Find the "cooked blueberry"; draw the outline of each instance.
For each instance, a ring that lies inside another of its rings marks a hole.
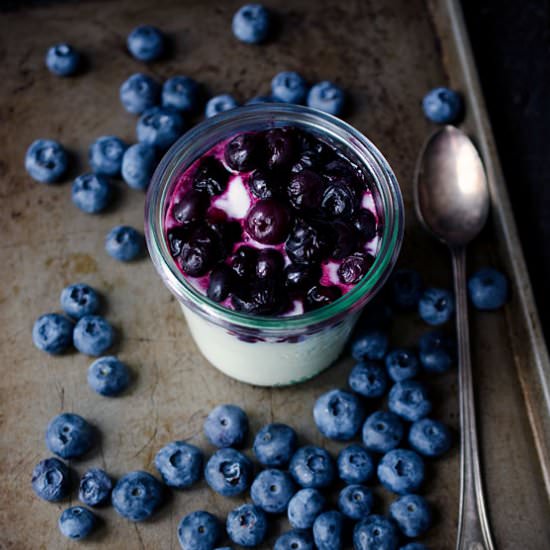
[[[417,537],[422,535],[431,527],[431,510],[426,500],[420,495],[409,494],[401,497],[394,501],[390,507],[390,515],[404,535],[408,537]]]
[[[374,214],[369,210],[365,209],[360,209],[355,216],[353,220],[353,224],[357,230],[359,234],[361,239],[367,242],[371,241],[376,235],[376,218]]]
[[[173,108],[186,113],[193,113],[198,111],[201,105],[202,94],[200,86],[196,81],[189,77],[185,76],[174,76],[165,81],[162,88],[162,105],[165,107]]]
[[[48,69],[54,74],[58,76],[70,76],[74,74],[78,71],[81,61],[81,55],[72,46],[66,43],[59,43],[49,48],[47,52],[45,61]]]
[[[243,233],[241,225],[238,221],[214,221],[208,223],[208,227],[213,231],[217,238],[219,246],[219,256],[221,260],[231,255],[235,244],[242,240],[242,233]]]
[[[315,264],[308,265],[306,264],[295,264],[291,263],[285,268],[284,272],[285,286],[290,291],[303,291],[308,289],[317,283],[318,283],[321,276],[321,269],[319,265]]]
[[[209,512],[203,511],[195,511],[183,517],[178,526],[178,539],[182,550],[213,550],[221,535],[221,527],[217,518]]]
[[[267,153],[266,159],[268,168],[272,170],[282,170],[290,168],[297,155],[297,146],[295,134],[291,128],[276,128],[265,132],[266,153]]]
[[[81,478],[79,484],[79,489],[78,498],[85,504],[89,506],[99,506],[106,503],[109,499],[113,487],[113,483],[111,478],[103,469],[93,468],[85,472],[85,473]]]
[[[25,159],[25,167],[29,175],[35,180],[41,183],[53,183],[59,181],[67,171],[69,158],[65,149],[61,144],[53,140],[38,139],[31,144],[26,152]]]
[[[387,351],[388,345],[388,336],[386,332],[378,329],[369,329],[361,332],[352,340],[351,347],[351,351],[353,358],[360,361],[365,359],[374,360],[379,360],[383,359]]]
[[[468,281],[468,289],[471,302],[477,309],[489,311],[498,309],[504,305],[508,298],[508,282],[506,276],[502,273],[492,268],[484,268],[479,270],[470,277]]]
[[[372,265],[374,260],[372,256],[358,253],[356,253],[344,259],[338,268],[337,272],[339,280],[344,284],[356,284],[364,277]]]
[[[286,71],[277,74],[272,80],[271,83],[272,96],[283,102],[301,104],[299,103],[304,103],[307,95],[308,87],[304,78],[296,72],[290,71]]]
[[[119,176],[121,171],[122,159],[125,151],[128,147],[126,143],[119,138],[114,136],[102,136],[95,141],[90,147],[89,152],[89,163],[94,173],[109,176]]]
[[[231,448],[222,448],[217,451],[211,456],[206,465],[205,472],[205,479],[211,489],[223,496],[229,497],[239,495],[248,489],[252,480],[253,468],[252,462],[243,454]]]
[[[183,247],[183,243],[189,239],[190,233],[191,231],[189,227],[175,227],[167,232],[170,250],[173,257],[176,257],[180,255]]]
[[[206,274],[216,260],[219,252],[219,244],[216,234],[208,226],[198,226],[191,234],[188,242],[184,242],[182,248],[181,253],[178,258],[179,263],[184,272],[193,277],[198,277]]]
[[[50,451],[63,458],[75,458],[83,455],[90,450],[95,440],[95,432],[93,427],[83,418],[77,414],[69,413],[62,413],[51,420],[46,429],[45,438],[46,445]]]
[[[342,113],[345,101],[345,94],[341,88],[329,81],[323,81],[314,85],[309,91],[307,98],[307,106],[338,116]]]
[[[333,481],[335,474],[335,469],[333,459],[325,449],[311,445],[299,448],[293,456],[289,466],[289,471],[295,480],[301,487],[308,488],[323,488],[329,486]]]
[[[249,279],[254,276],[258,257],[258,251],[251,247],[244,245],[238,248],[232,261],[231,266],[239,278],[245,279]]]
[[[463,113],[463,103],[462,98],[459,93],[444,87],[439,87],[432,90],[423,97],[422,106],[425,116],[431,121],[441,124],[449,124],[457,121]]]
[[[183,133],[185,125],[184,120],[179,112],[172,108],[154,106],[148,109],[143,112],[138,121],[136,128],[137,137],[139,142],[155,147],[160,150],[168,149]]]
[[[264,156],[263,143],[260,135],[255,133],[245,133],[235,136],[226,146],[224,156],[226,162],[231,169],[241,172],[246,172],[258,167]]]
[[[238,447],[242,445],[247,437],[249,426],[248,418],[246,414],[240,407],[230,404],[216,406],[209,414],[204,425],[204,432],[208,440],[217,447]]]
[[[251,192],[255,196],[261,199],[268,199],[273,198],[280,194],[279,180],[271,173],[263,170],[255,170],[248,183]]]
[[[197,222],[203,218],[209,205],[208,197],[203,193],[194,190],[190,190],[185,194],[173,208],[173,215],[176,221],[181,224],[188,224]]]
[[[275,244],[283,242],[286,238],[288,234],[290,222],[290,216],[288,210],[283,204],[271,199],[258,201],[250,210],[247,215],[245,223],[247,231],[252,238],[261,243],[266,244]]]
[[[432,405],[428,398],[427,390],[423,384],[414,380],[407,380],[394,384],[389,393],[388,398],[388,406],[391,411],[408,421],[414,422],[426,416],[431,411]]]
[[[340,491],[338,498],[338,508],[343,515],[353,520],[361,520],[371,513],[374,503],[374,495],[370,489],[360,484],[353,484],[347,486]]]
[[[80,506],[74,506],[63,511],[58,521],[58,526],[61,533],[68,538],[77,540],[86,539],[96,526],[97,521],[96,516],[89,510]]]
[[[326,506],[326,499],[317,489],[311,488],[306,488],[298,491],[289,501],[287,513],[290,524],[295,528],[300,529],[310,529],[318,515],[320,515]]]
[[[329,304],[340,298],[342,294],[340,289],[336,286],[315,285],[308,290],[304,306],[308,311],[320,308]]]
[[[337,260],[341,260],[352,254],[357,249],[358,241],[358,236],[353,226],[347,223],[340,221],[334,221],[329,224],[322,224],[322,226],[327,228],[328,239],[331,241],[330,246],[330,257]]]
[[[205,115],[208,119],[221,113],[235,108],[239,106],[238,102],[234,98],[234,97],[228,94],[220,94],[209,99],[206,105],[205,111]]]
[[[115,259],[126,262],[134,260],[141,256],[145,246],[143,235],[133,228],[129,226],[115,226],[107,235],[105,241],[105,249],[108,254]]]
[[[80,319],[76,324],[73,331],[73,341],[74,345],[79,352],[92,356],[97,356],[101,355],[110,348],[114,341],[115,335],[113,327],[103,317],[96,315],[86,315]]]
[[[290,427],[284,424],[274,423],[265,426],[258,432],[254,440],[253,449],[257,459],[263,466],[278,467],[285,467],[289,462],[296,449],[297,441],[297,436],[295,431]]]
[[[388,384],[387,375],[383,366],[373,361],[365,361],[355,365],[349,375],[348,382],[353,391],[367,398],[377,398],[381,397],[385,394]]]
[[[287,186],[287,193],[290,204],[297,210],[301,212],[316,212],[320,208],[323,197],[324,187],[325,185],[323,179],[316,173],[307,169],[305,169],[292,176]]]
[[[363,425],[362,436],[363,442],[366,448],[371,451],[381,453],[385,453],[397,447],[403,438],[405,432],[403,424],[398,416],[392,412],[384,411],[376,411],[369,416]]]
[[[289,502],[296,491],[296,487],[292,478],[289,473],[276,469],[266,469],[259,473],[252,484],[250,493],[253,503],[267,513],[278,514],[285,512]]]
[[[245,43],[252,44],[257,44],[265,41],[269,37],[271,22],[271,17],[270,13],[265,7],[260,4],[247,4],[243,6],[234,14],[232,22],[232,29],[233,33],[237,39]]]
[[[65,317],[56,313],[49,313],[41,316],[35,321],[32,331],[32,339],[35,346],[41,350],[51,354],[59,354],[67,350],[72,343],[73,323]]]
[[[380,515],[372,514],[355,525],[353,533],[353,542],[355,550],[397,550],[399,543],[399,535],[397,530],[392,521]]]
[[[130,373],[127,366],[114,356],[106,356],[98,359],[91,364],[88,370],[87,379],[89,386],[95,391],[101,395],[106,396],[116,396],[123,392],[128,386],[130,382]]]
[[[410,446],[416,451],[424,456],[433,457],[439,457],[450,449],[452,442],[452,437],[449,428],[441,422],[427,418],[424,418],[413,423],[410,429],[408,439]]]
[[[282,534],[282,535],[277,538],[273,550],[314,550],[314,545],[312,535],[307,531],[295,529]]]
[[[223,302],[228,297],[234,286],[234,273],[232,269],[225,264],[222,264],[213,268],[210,275],[209,284],[207,291],[207,296],[215,302]]]
[[[322,395],[316,400],[313,411],[314,420],[320,432],[327,438],[338,440],[348,440],[353,438],[357,434],[361,427],[365,416],[365,411],[363,406],[359,399],[353,394],[342,390],[334,389]]]
[[[121,173],[124,180],[130,188],[145,190],[149,184],[157,163],[157,156],[155,148],[149,145],[142,143],[131,145],[125,152],[122,161]]]
[[[147,472],[141,471],[133,471],[122,476],[117,482],[112,492],[111,499],[114,508],[117,513],[131,521],[137,522],[145,520],[152,516],[162,503],[164,494],[163,486],[156,478]]]
[[[399,269],[392,274],[389,283],[390,292],[394,305],[402,309],[416,309],[423,290],[423,282],[421,276],[417,271],[409,269]]]
[[[158,59],[163,55],[165,48],[165,38],[162,32],[158,29],[149,25],[142,25],[135,28],[129,35],[127,39],[127,47],[133,57],[141,61],[152,61]]]
[[[313,527],[313,536],[317,550],[341,550],[343,547],[344,532],[343,517],[340,512],[332,510],[321,514],[316,518]]]
[[[453,338],[448,336],[439,330],[424,333],[419,340],[419,354],[420,362],[424,370],[433,373],[440,373],[445,372],[451,368],[455,360],[456,352],[456,344]]]
[[[252,283],[250,287],[238,290],[231,296],[233,306],[236,310],[256,315],[274,315],[282,312],[287,305],[287,301],[281,285],[276,281],[258,281]]]
[[[327,243],[322,232],[317,229],[303,220],[297,220],[294,225],[285,244],[286,251],[291,261],[300,264],[308,264],[320,262],[327,247]]]
[[[69,469],[63,462],[56,458],[49,458],[39,462],[35,467],[32,474],[32,487],[37,496],[47,501],[58,501],[66,498],[69,494],[71,486],[71,477]]]
[[[229,537],[235,544],[247,547],[252,547],[260,545],[264,541],[267,531],[267,518],[264,512],[258,507],[251,504],[244,504],[234,509],[227,515],[226,528]]]
[[[106,177],[91,173],[87,173],[76,178],[73,183],[71,192],[72,196],[72,202],[80,209],[85,212],[90,214],[97,213],[105,209],[110,202],[113,194],[111,185]]]
[[[356,199],[354,191],[344,184],[338,183],[340,184],[331,184],[326,187],[323,193],[321,204],[321,209],[324,215],[329,219],[344,218],[348,219],[353,216]]]
[[[352,444],[343,449],[338,455],[337,462],[339,476],[344,482],[352,484],[363,483],[369,480],[374,473],[375,469],[374,460],[368,451],[362,446],[358,444]]]
[[[418,490],[424,479],[424,465],[423,461],[419,455],[413,451],[402,449],[394,449],[385,454],[378,465],[377,472],[380,482],[389,490],[395,493],[403,495]]]
[[[130,76],[121,86],[119,93],[120,99],[123,106],[127,111],[133,114],[140,114],[147,109],[158,104],[160,95],[160,87],[159,83],[149,76],[139,73]]]
[[[448,290],[436,288],[427,288],[421,295],[418,305],[418,311],[421,318],[427,323],[431,325],[439,325],[448,321],[454,315],[454,299],[452,293]]]
[[[279,279],[282,274],[284,263],[284,259],[281,253],[274,249],[267,248],[260,250],[256,266],[256,278],[261,279],[270,280]]]
[[[385,359],[386,368],[389,376],[394,382],[399,382],[413,378],[419,373],[419,362],[415,352],[411,349],[399,348],[389,352]]]
[[[201,450],[193,445],[183,441],[173,441],[161,448],[155,456],[154,463],[165,484],[171,487],[181,489],[190,487],[199,481],[202,475],[203,463],[203,455]]]
[[[205,192],[212,197],[222,194],[227,187],[230,174],[219,160],[210,156],[202,159],[193,177],[193,188],[197,191]]]

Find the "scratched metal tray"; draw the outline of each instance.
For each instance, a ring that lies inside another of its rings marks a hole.
[[[161,78],[186,73],[205,83],[211,93],[232,92],[241,100],[268,91],[268,82],[278,70],[299,69],[309,80],[334,79],[349,90],[352,101],[347,119],[380,147],[394,168],[403,190],[408,215],[405,243],[400,265],[418,267],[429,283],[451,287],[450,260],[446,251],[421,230],[412,211],[412,177],[418,151],[433,128],[422,116],[419,102],[428,88],[447,83],[465,93],[468,112],[463,127],[474,136],[486,164],[493,203],[491,222],[469,253],[470,269],[489,263],[505,269],[512,281],[513,297],[502,313],[470,315],[487,503],[498,549],[547,550],[550,546],[549,468],[550,463],[549,364],[516,231],[457,1],[453,0],[369,0],[344,2],[332,0],[264,0],[281,17],[278,37],[261,48],[237,44],[229,30],[231,16],[242,0],[127,0],[110,2],[91,0],[79,2],[28,2],[28,7],[0,14],[0,50],[2,54],[0,98],[0,195],[1,199],[0,234],[0,347],[2,352],[0,386],[0,549],[77,548],[59,535],[55,522],[66,503],[50,504],[37,500],[30,488],[30,472],[37,461],[48,456],[42,440],[46,421],[63,410],[78,412],[100,427],[102,443],[93,455],[71,464],[80,473],[94,464],[117,476],[134,469],[152,469],[152,460],[159,447],[173,439],[187,439],[212,452],[201,433],[204,417],[217,402],[240,402],[250,414],[253,432],[268,421],[288,422],[297,428],[301,441],[325,445],[335,454],[342,446],[322,439],[312,423],[311,408],[316,396],[333,386],[344,386],[352,361],[346,357],[313,381],[290,388],[269,390],[246,386],[225,377],[205,362],[190,338],[180,310],[147,260],[126,266],[110,260],[103,251],[103,236],[116,223],[143,224],[143,196],[118,184],[118,204],[100,216],[86,216],[71,205],[69,183],[48,187],[30,182],[21,162],[28,143],[39,137],[54,137],[70,146],[78,159],[70,177],[85,170],[86,149],[96,136],[113,133],[133,142],[135,119],[123,111],[118,100],[118,85],[132,72],[147,71]],[[31,323],[40,313],[55,310],[61,287],[79,279],[100,288],[106,296],[106,314],[122,335],[115,351],[136,373],[132,387],[121,399],[103,399],[89,391],[84,378],[89,359],[74,353],[56,359],[41,354],[30,345]],[[241,501],[220,498],[201,484],[195,489],[176,493],[153,520],[134,526],[107,509],[98,510],[104,525],[85,547],[119,549],[177,549],[176,528],[180,517],[194,509],[207,508],[222,517]],[[429,465],[425,493],[437,511],[435,526],[425,540],[431,549],[453,550],[458,512],[458,446],[444,458]],[[144,67],[126,54],[123,41],[131,28],[147,21],[170,33],[175,54],[167,60]],[[73,79],[56,79],[43,68],[43,52],[57,39],[73,43],[89,55],[88,73]],[[458,430],[456,371],[428,381],[433,391],[436,415]],[[392,335],[394,345],[413,344],[426,328],[413,314],[397,320]],[[280,518],[271,530],[266,549],[288,525]],[[391,496],[377,488],[379,512],[386,511]]]

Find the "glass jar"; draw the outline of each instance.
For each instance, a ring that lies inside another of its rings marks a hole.
[[[309,379],[326,368],[338,358],[363,308],[377,293],[390,273],[399,253],[403,235],[404,211],[400,190],[394,174],[385,159],[371,142],[351,126],[339,119],[316,110],[294,105],[260,104],[231,110],[207,120],[190,130],[175,143],[159,164],[149,187],[145,211],[145,226],[148,249],[154,264],[166,285],[179,301],[191,332],[200,350],[213,365],[229,376],[247,383],[264,386],[289,385]],[[294,126],[308,131],[331,143],[364,169],[368,176],[381,224],[379,249],[373,264],[366,276],[353,288],[336,301],[317,310],[294,316],[282,317],[260,317],[228,309],[212,301],[187,281],[172,258],[164,231],[164,219],[171,195],[179,176],[199,157],[219,142],[241,132],[259,131],[282,126]]]

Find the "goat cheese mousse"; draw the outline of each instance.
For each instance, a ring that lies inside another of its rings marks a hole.
[[[146,208],[146,236],[151,257],[164,282],[179,300],[189,328],[201,352],[216,367],[233,378],[256,385],[268,386],[293,384],[310,378],[337,360],[364,306],[368,303],[383,285],[397,258],[403,235],[403,207],[399,186],[387,162],[369,140],[343,121],[321,112],[294,105],[264,104],[236,109],[209,119],[183,135],[162,160],[149,187]]]

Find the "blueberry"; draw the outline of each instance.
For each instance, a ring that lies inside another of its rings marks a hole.
[[[260,199],[269,199],[277,197],[280,193],[280,185],[279,178],[271,172],[264,170],[255,170],[248,182],[249,188],[253,195]]]
[[[69,157],[64,147],[59,142],[52,140],[40,139],[35,141],[31,144],[26,152],[25,159],[25,167],[29,175],[36,181],[49,184],[59,181],[65,174],[68,167]]]
[[[355,525],[353,533],[353,542],[355,550],[397,550],[399,542],[399,535],[397,530],[392,521],[382,516],[372,514]]]
[[[256,267],[256,277],[261,280],[272,281],[279,280],[282,274],[284,265],[284,258],[281,253],[274,249],[266,248],[259,251]]]
[[[92,468],[83,475],[80,480],[78,498],[85,504],[89,506],[98,506],[106,503],[109,499],[113,487],[113,483],[111,478],[104,470],[96,468]]]
[[[304,78],[296,72],[286,71],[278,74],[272,79],[271,84],[272,96],[283,102],[300,104],[305,102],[308,90],[307,84]]]
[[[321,276],[321,270],[319,265],[292,264],[292,263],[287,265],[284,271],[285,286],[290,291],[303,291],[308,289],[318,283]]]
[[[408,537],[417,537],[423,535],[430,527],[432,522],[431,517],[431,510],[426,500],[420,495],[409,494],[401,497],[394,501],[390,507],[390,515],[396,523],[403,534]]]
[[[369,399],[382,397],[386,392],[388,383],[386,371],[380,364],[372,361],[366,361],[355,365],[349,375],[348,382],[351,389],[355,392]]]
[[[80,506],[74,506],[63,511],[58,521],[59,530],[65,537],[77,540],[86,538],[93,530],[97,522],[96,516],[89,510]]]
[[[240,279],[246,280],[250,279],[254,276],[258,257],[258,253],[256,249],[248,246],[240,246],[236,252],[231,265],[232,269]]]
[[[180,545],[182,550],[212,550],[221,536],[221,527],[217,518],[208,512],[204,511],[195,511],[183,517],[179,524],[177,532]]]
[[[156,478],[147,472],[141,471],[134,471],[126,474],[118,480],[112,492],[111,500],[116,512],[131,521],[138,522],[150,518],[163,502],[163,486]]]
[[[422,458],[414,451],[402,449],[393,449],[384,455],[378,465],[377,472],[379,480],[388,490],[401,495],[409,493],[418,489],[424,480],[424,464]]]
[[[376,235],[376,228],[377,228],[375,215],[369,210],[365,209],[360,209],[356,214],[353,220],[353,224],[358,232],[360,237],[363,242],[370,242]]]
[[[252,483],[250,492],[253,503],[267,513],[278,514],[285,512],[288,506],[290,500],[296,492],[296,487],[292,478],[289,473],[274,469],[269,469],[261,471]]]
[[[222,264],[212,269],[209,280],[209,285],[207,291],[207,296],[212,300],[216,302],[223,302],[229,295],[235,285],[234,280],[235,279],[233,270],[225,264]]]
[[[203,454],[201,450],[194,445],[181,441],[174,441],[164,446],[156,455],[154,460],[155,466],[159,472],[165,484],[171,487],[181,489],[190,487],[199,481],[202,475],[203,465]]]
[[[290,169],[298,153],[297,142],[295,132],[290,128],[276,128],[269,130],[265,133],[265,143],[267,156],[266,161],[268,169],[279,173],[282,171]]]
[[[200,191],[190,190],[185,194],[173,208],[173,215],[176,221],[181,224],[191,224],[200,221],[204,216],[209,205],[208,197]]]
[[[344,518],[340,512],[332,510],[320,514],[316,519],[313,526],[313,537],[317,550],[341,550],[343,547],[344,527],[343,522]]]
[[[138,121],[136,128],[136,133],[138,141],[157,148],[162,151],[167,149],[182,135],[185,125],[184,120],[179,112],[172,108],[154,106],[148,109],[143,112]]]
[[[454,315],[454,299],[452,293],[448,290],[436,288],[427,288],[421,295],[418,305],[418,311],[421,318],[427,323],[431,325],[440,325],[448,321]]]
[[[149,76],[141,73],[137,73],[132,75],[121,85],[119,93],[120,101],[127,112],[134,114],[141,114],[147,109],[159,104],[160,92],[160,86],[158,82]]]
[[[91,214],[100,212],[106,208],[109,204],[113,195],[112,187],[108,179],[104,176],[92,173],[86,173],[76,178],[72,185],[72,201],[78,208],[87,213]]]
[[[351,484],[353,485],[348,485],[340,491],[338,498],[338,508],[343,515],[353,520],[361,520],[370,514],[374,504],[374,495],[370,489],[360,484]]]
[[[374,360],[380,360],[384,358],[388,348],[388,336],[385,331],[377,329],[369,329],[361,332],[351,341],[351,353],[354,359],[360,361],[365,359]]]
[[[314,420],[320,432],[327,438],[338,440],[349,440],[355,437],[361,427],[365,417],[365,411],[363,406],[357,396],[349,392],[337,389],[334,389],[322,395],[316,400],[313,411]]]
[[[210,118],[221,113],[235,108],[239,106],[238,102],[236,101],[234,97],[228,94],[220,94],[209,99],[206,104],[205,113],[205,117]]]
[[[35,321],[32,331],[32,339],[35,346],[41,350],[51,354],[59,354],[64,352],[72,344],[73,338],[73,323],[65,317],[56,313],[43,314]]]
[[[310,445],[299,448],[293,456],[290,462],[289,471],[299,485],[305,488],[323,488],[329,486],[332,482],[335,476],[335,468],[333,460],[329,453],[325,449]]]
[[[278,537],[273,548],[276,550],[314,550],[312,535],[307,531],[295,529],[285,533]]]
[[[417,542],[412,542],[400,547],[399,550],[428,550],[428,549],[424,544]]]
[[[192,78],[185,76],[174,76],[164,82],[162,89],[162,103],[163,107],[170,107],[184,112],[191,113],[197,112],[200,107],[202,96],[200,85]]]
[[[310,529],[318,515],[320,515],[326,506],[326,498],[316,489],[312,488],[300,489],[289,501],[287,513],[289,521],[292,527],[299,529]]]
[[[370,255],[356,253],[345,258],[337,269],[337,274],[340,282],[344,284],[356,284],[366,275],[373,263],[374,258]]]
[[[165,50],[165,38],[162,32],[158,29],[149,25],[141,25],[132,30],[127,39],[127,48],[133,57],[141,61],[152,61],[161,57]]]
[[[249,425],[248,418],[246,414],[240,407],[230,404],[216,406],[209,414],[204,425],[204,432],[209,441],[216,447],[238,447],[243,445],[248,433]]]
[[[411,349],[397,348],[388,353],[385,359],[385,361],[387,372],[391,380],[395,382],[399,382],[413,378],[419,373],[419,362],[415,352]]]
[[[126,262],[134,260],[142,255],[144,248],[144,239],[143,235],[133,228],[129,226],[115,226],[107,235],[105,241],[105,249],[108,254],[115,259]]]
[[[330,286],[314,285],[307,293],[304,305],[305,311],[310,311],[328,305],[341,297],[342,293],[338,287],[334,285]]]
[[[502,273],[492,268],[484,268],[479,270],[470,277],[468,281],[468,288],[470,299],[476,309],[489,311],[501,308],[506,302],[508,298],[508,282],[506,276]]]
[[[234,14],[232,22],[232,30],[235,37],[242,42],[250,44],[257,44],[265,41],[269,37],[271,22],[271,16],[268,10],[263,6],[259,4],[248,4],[243,6]]]
[[[375,464],[373,458],[365,448],[358,444],[352,444],[342,450],[338,455],[337,462],[339,477],[347,483],[354,484],[363,483],[369,480],[375,472]]]
[[[205,192],[211,197],[222,194],[225,191],[230,175],[221,162],[214,157],[204,157],[201,161],[193,177],[193,187],[196,191]]]
[[[323,179],[316,173],[308,169],[304,169],[293,175],[288,183],[287,190],[288,199],[293,208],[300,212],[315,212],[320,209],[325,185]]]
[[[427,371],[431,373],[441,373],[445,372],[451,368],[455,360],[456,350],[456,345],[454,339],[447,336],[439,330],[435,330],[422,335],[419,341],[419,356],[422,367]]]
[[[236,544],[246,547],[253,547],[259,545],[264,541],[267,531],[267,518],[264,512],[257,506],[250,504],[244,504],[234,509],[228,514],[226,524],[226,529],[230,539]]]
[[[132,188],[142,190],[146,189],[151,179],[157,163],[157,155],[154,147],[143,143],[139,143],[131,146],[126,150],[123,156],[121,170],[122,176],[127,185]]]
[[[296,433],[291,427],[284,424],[274,423],[262,427],[254,439],[253,449],[257,459],[262,465],[272,467],[284,467],[288,465],[296,449],[297,443],[297,437]]]
[[[353,227],[349,224],[343,221],[335,221],[325,227],[326,234],[331,236],[330,241],[330,246],[329,255],[331,259],[341,260],[352,254],[358,248],[357,235]],[[358,256],[362,256],[362,266],[358,273],[353,274],[360,278],[368,269],[372,263],[371,259],[367,260],[367,257],[358,253]],[[342,281],[341,275],[346,274],[348,277],[350,273],[349,267],[336,271]]]
[[[338,182],[327,186],[324,190],[321,205],[321,210],[325,217],[332,220],[338,218],[349,219],[354,215],[356,204],[356,195],[352,188],[344,183]]]
[[[183,242],[178,259],[178,263],[180,267],[184,272],[193,277],[199,277],[205,275],[218,258],[219,250],[219,239],[213,230],[207,226],[201,225],[194,229],[187,241]]]
[[[248,212],[245,222],[247,232],[253,239],[263,244],[277,244],[283,242],[288,235],[290,223],[290,215],[286,207],[281,202],[271,199],[257,201]]]
[[[439,87],[432,90],[425,95],[422,101],[422,106],[425,116],[431,121],[440,124],[447,124],[455,122],[459,119],[463,112],[463,103],[462,98],[459,93],[444,87]]]
[[[46,445],[49,450],[62,458],[70,459],[80,457],[89,451],[95,442],[96,436],[94,428],[83,418],[77,414],[69,413],[62,413],[51,420],[46,429],[45,438]]]
[[[205,477],[206,481],[211,488],[222,496],[230,497],[238,495],[247,490],[252,480],[253,466],[251,461],[243,454],[231,448],[224,448],[217,451],[211,456],[206,465],[205,472]]]
[[[332,82],[327,81],[323,81],[312,86],[307,96],[307,105],[312,108],[318,109],[333,115],[338,116],[342,113],[345,101],[345,95],[342,89]]]
[[[391,277],[389,283],[390,294],[394,305],[400,309],[409,310],[417,308],[423,289],[423,282],[421,276],[417,271],[410,269],[399,269],[394,272]]]
[[[310,264],[320,262],[326,249],[326,242],[320,232],[314,227],[303,220],[297,220],[293,227],[285,244],[285,249],[291,261],[300,264]]]
[[[113,345],[115,335],[112,327],[103,317],[95,315],[86,315],[79,320],[75,326],[73,332],[73,341],[74,345],[79,352],[92,356],[100,356]]]
[[[124,153],[127,148],[127,144],[119,138],[114,136],[102,136],[95,141],[90,147],[89,152],[89,163],[94,173],[107,176],[118,176],[120,172]]]
[[[56,458],[49,458],[39,462],[35,467],[32,474],[32,487],[37,496],[47,501],[58,501],[64,499],[69,495],[71,487],[71,475],[69,469],[63,462]]]
[[[120,394],[128,387],[130,380],[130,373],[126,365],[113,356],[106,356],[98,359],[91,364],[88,370],[87,376],[87,380],[90,387],[99,394],[105,396],[115,396]]]
[[[231,169],[240,172],[246,172],[258,167],[263,159],[264,152],[263,149],[263,143],[259,134],[253,133],[244,133],[238,135],[229,141],[225,148],[224,157],[227,164]]]
[[[391,411],[407,421],[414,422],[424,417],[430,413],[432,406],[428,398],[428,392],[423,384],[414,380],[407,380],[395,383],[390,390],[388,397],[388,406]]]
[[[376,411],[369,416],[364,424],[362,434],[363,442],[366,448],[371,451],[381,453],[385,453],[397,447],[403,438],[404,434],[404,427],[399,417],[392,412],[382,411]]]
[[[439,457],[450,449],[452,442],[451,432],[447,426],[440,422],[432,419],[424,418],[413,423],[410,429],[408,439],[411,448],[422,455],[430,457]]]
[[[75,74],[79,68],[81,60],[80,54],[70,45],[66,43],[59,43],[49,48],[46,55],[45,63],[50,72],[58,76],[70,76]]]

